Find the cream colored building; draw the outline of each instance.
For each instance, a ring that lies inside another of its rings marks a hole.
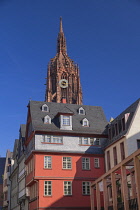
[[[140,101],[139,99],[135,102],[113,120],[112,120],[108,126],[108,144],[105,149],[105,159],[106,171],[110,170],[112,168],[134,152],[139,148],[140,148]]]
[[[10,166],[11,162],[12,152],[11,153],[8,149],[6,155],[5,169],[4,169],[3,184],[3,209],[6,210],[10,210],[10,192],[11,184],[9,179],[10,171]]]

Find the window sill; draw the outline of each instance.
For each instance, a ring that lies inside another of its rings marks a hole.
[[[70,171],[71,170],[72,172],[72,168],[68,169],[66,168],[62,168],[62,170],[69,170]]]
[[[81,194],[84,196],[90,196],[90,194]]]
[[[52,197],[52,195],[45,195],[43,196],[44,198],[48,197]]]
[[[91,169],[82,169],[82,171],[91,171]]]
[[[72,193],[71,195],[63,195],[65,198],[65,196],[68,197],[68,196],[72,197]]]
[[[52,168],[42,168],[45,170],[52,170]]]
[[[44,142],[40,142],[43,144],[52,144],[63,145],[63,143],[56,143]]]

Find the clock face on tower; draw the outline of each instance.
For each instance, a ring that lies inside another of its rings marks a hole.
[[[59,82],[60,87],[63,88],[67,88],[68,86],[68,80],[64,79],[61,79]]]

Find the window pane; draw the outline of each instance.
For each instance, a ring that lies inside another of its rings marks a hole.
[[[99,168],[100,164],[99,166],[99,158],[94,158],[94,166],[95,168]]]
[[[52,166],[52,161],[51,156],[45,156],[44,159],[44,168],[51,168]]]
[[[64,195],[72,195],[72,183],[69,181],[64,181]]]
[[[53,136],[53,143],[62,143],[62,136]]]
[[[69,127],[70,123],[70,116],[63,116],[63,125],[68,125]]]
[[[43,141],[46,142],[50,143],[51,141],[51,136],[45,135],[43,137]]]
[[[52,182],[50,181],[45,181],[44,184],[44,195],[47,196],[51,196],[52,194]]]
[[[91,169],[90,168],[90,159],[88,158],[82,158],[82,169],[87,170]]]
[[[84,195],[90,195],[90,182],[83,182],[82,189],[83,196]]]
[[[88,138],[84,137],[83,140],[83,144],[88,144]]]
[[[71,157],[63,157],[63,169],[71,169]]]

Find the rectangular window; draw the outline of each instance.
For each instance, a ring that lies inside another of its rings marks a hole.
[[[44,156],[44,168],[49,169],[53,168],[52,167],[52,157],[50,156]]]
[[[124,160],[125,158],[125,154],[124,143],[123,141],[120,145],[121,155],[121,160]]]
[[[82,158],[82,169],[85,170],[90,170],[90,158]]]
[[[83,144],[87,144],[88,146],[88,139],[89,138],[85,137],[83,139]]]
[[[85,195],[90,195],[90,182],[83,182],[82,185],[82,194]]]
[[[63,116],[63,123],[61,124],[65,125],[70,126],[70,116]]]
[[[117,151],[115,146],[113,149],[114,162],[114,166],[117,165]]]
[[[52,182],[50,181],[45,181],[44,184],[44,195],[47,196],[51,196],[52,194]]]
[[[140,140],[137,140],[137,147],[139,150],[140,146]]]
[[[94,145],[94,138],[90,138],[90,145]]]
[[[119,124],[115,123],[115,134],[117,137],[118,133],[118,125]]]
[[[71,157],[63,157],[63,169],[71,169],[72,168]]]
[[[72,195],[72,182],[70,181],[64,181],[64,195]]]
[[[51,143],[51,136],[49,135],[43,135],[43,142]]]
[[[44,135],[42,136],[43,142],[50,143],[61,143],[62,145],[63,141],[63,137],[61,136],[52,136],[48,135]]]
[[[53,136],[53,143],[62,143],[62,136]]]
[[[95,168],[99,168],[100,167],[99,158],[94,158],[94,166]]]
[[[111,139],[111,128],[109,128],[108,131],[108,137],[110,141]]]
[[[125,118],[122,118],[122,131],[126,130],[125,129]]]
[[[108,170],[112,169],[111,168],[110,159],[110,153],[111,152],[107,151],[107,162]]]

